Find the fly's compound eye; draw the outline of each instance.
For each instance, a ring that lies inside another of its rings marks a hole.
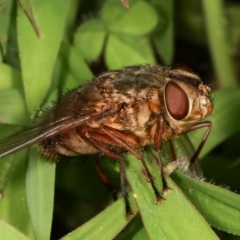
[[[167,109],[172,118],[179,120],[183,119],[188,115],[189,109],[189,103],[188,98],[186,94],[183,90],[182,88],[181,88],[176,84],[172,82],[168,82],[165,87],[165,101]]]

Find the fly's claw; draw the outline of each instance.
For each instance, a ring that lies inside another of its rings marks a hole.
[[[137,213],[131,210],[126,213],[126,217],[127,221],[131,221],[135,216],[136,214]]]
[[[156,203],[157,205],[165,201],[166,199],[164,197],[160,196],[156,198]]]
[[[172,190],[172,188],[167,187],[163,189],[163,195],[165,195],[171,192]]]

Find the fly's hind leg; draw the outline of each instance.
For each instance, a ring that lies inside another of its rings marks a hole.
[[[117,190],[113,183],[111,182],[104,172],[100,165],[98,160],[95,160],[94,162],[96,170],[100,178],[105,185],[112,194],[114,202],[115,201],[118,199],[117,194]]]
[[[120,183],[123,197],[125,204],[126,212],[126,216],[128,220],[134,213],[131,209],[127,193],[125,187],[125,177],[124,160],[122,156],[113,152],[109,150],[100,143],[99,141],[108,143],[110,139],[108,137],[98,133],[92,132],[88,131],[90,132],[86,132],[85,136],[90,143],[100,152],[104,153],[105,155],[110,157],[118,161],[119,162],[120,174]],[[108,183],[106,184],[109,186],[111,186],[107,184],[110,182],[107,178]],[[116,194],[115,197],[116,198],[117,198]],[[105,138],[105,142],[104,140]]]

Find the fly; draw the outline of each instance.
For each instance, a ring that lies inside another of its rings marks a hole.
[[[83,155],[102,153],[118,161],[120,168],[120,180],[127,213],[130,211],[125,185],[124,159],[120,153],[127,151],[136,156],[141,162],[156,196],[158,202],[163,198],[156,188],[150,173],[139,150],[146,146],[151,145],[155,146],[156,151],[160,152],[163,142],[169,142],[171,147],[174,138],[200,128],[208,128],[201,142],[190,160],[189,168],[191,169],[199,154],[210,132],[212,125],[210,121],[200,121],[212,113],[213,107],[212,99],[209,95],[210,88],[202,83],[201,79],[196,74],[185,68],[177,67],[172,68],[159,66],[140,65],[136,66],[126,67],[120,70],[105,72],[97,77],[91,82],[67,93],[45,114],[40,125],[13,135],[0,141],[0,158],[36,143],[43,156],[57,161],[64,157],[77,157]],[[101,176],[102,172],[98,170]]]

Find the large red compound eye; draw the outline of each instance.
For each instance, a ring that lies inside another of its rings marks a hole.
[[[179,120],[183,119],[187,116],[189,109],[189,102],[186,93],[176,84],[172,82],[168,82],[165,88],[165,99],[167,108],[169,113],[174,119]]]

